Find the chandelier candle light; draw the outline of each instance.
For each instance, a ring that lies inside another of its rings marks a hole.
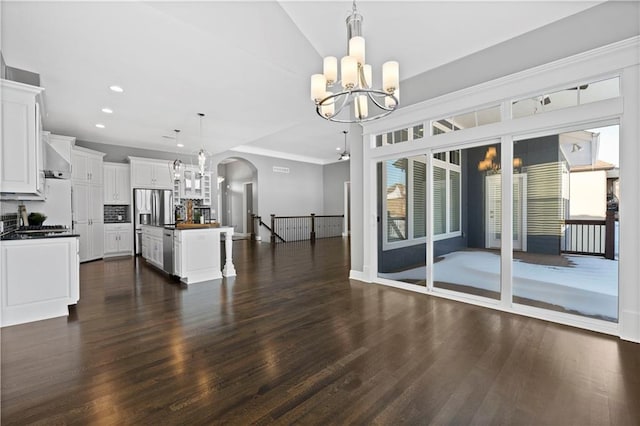
[[[371,121],[388,115],[398,107],[399,101],[399,64],[395,61],[384,62],[382,69],[382,89],[373,89],[372,84],[372,70],[371,65],[365,63],[365,40],[362,36],[362,25],[363,17],[357,12],[356,5],[354,0],[352,12],[346,19],[348,44],[348,56],[343,57],[340,62],[342,80],[338,81],[338,61],[336,57],[330,56],[324,58],[323,65],[323,74],[315,74],[311,76],[311,98],[316,106],[316,111],[321,117],[331,121],[343,123],[357,123]],[[350,104],[354,104],[354,119],[348,115],[348,108],[341,118],[340,113]],[[334,85],[338,87],[338,92],[331,92]]]

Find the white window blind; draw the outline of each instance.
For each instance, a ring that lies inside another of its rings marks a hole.
[[[446,226],[447,205],[446,178],[446,169],[434,166],[433,169],[433,234],[436,235],[447,233]]]
[[[426,164],[419,161],[413,161],[413,186],[412,190],[413,196],[413,233],[414,238],[426,237]]]
[[[461,186],[460,177],[460,173],[456,171],[451,170],[449,178],[450,180],[450,227],[449,232],[455,232],[460,231],[460,217],[461,213],[460,202],[461,197],[460,196]]]

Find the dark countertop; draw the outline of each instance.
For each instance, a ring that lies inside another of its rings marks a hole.
[[[131,221],[117,221],[111,222],[105,221],[104,224],[131,224]]]
[[[5,241],[28,240],[46,239],[57,238],[79,237],[79,234],[75,234],[72,232],[54,232],[56,233],[48,232],[41,233],[33,233],[27,234],[9,233],[4,235],[0,237],[0,240]]]

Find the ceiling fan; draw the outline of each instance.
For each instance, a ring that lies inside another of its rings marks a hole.
[[[344,130],[343,132],[344,136],[344,150],[340,155],[339,159],[340,161],[345,160],[349,160],[350,158],[350,154],[347,150],[347,135],[348,131]]]

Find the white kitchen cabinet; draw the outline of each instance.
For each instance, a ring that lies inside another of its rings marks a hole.
[[[126,164],[110,163],[104,163],[104,205],[127,205],[131,203],[130,166]]]
[[[102,258],[104,254],[104,209],[103,200],[104,196],[102,159],[105,154],[78,147],[74,147],[71,152],[72,166],[72,187],[73,223],[74,231],[80,235],[80,262]]]
[[[211,173],[206,173],[201,176],[196,167],[186,167],[179,181],[174,182],[174,199],[178,202],[184,199],[191,199],[202,200],[202,205],[211,205],[211,195],[212,191],[211,186]]]
[[[157,160],[134,157],[129,157],[131,168],[131,183],[133,188],[146,188],[173,189],[173,176],[170,167],[170,162],[166,160]]]
[[[103,185],[103,160],[104,154],[91,150],[76,146],[74,146],[71,153],[72,174],[71,172],[72,181],[76,182],[87,183],[95,185]]]
[[[0,146],[0,190],[3,199],[42,199],[44,188],[44,153],[43,149],[41,115],[40,107],[42,88],[5,80],[0,80],[0,87],[2,103],[1,114],[2,129],[1,133],[2,139]]]
[[[133,229],[132,224],[127,223],[125,224],[104,224],[104,256],[125,255],[130,255],[133,249],[132,238]]]
[[[142,255],[148,262],[161,269],[163,268],[163,228],[159,227],[143,225],[142,228]]]
[[[73,237],[4,241],[0,247],[1,268],[0,281],[0,326],[8,326],[62,316],[68,315],[68,305],[76,304],[79,299],[79,278],[78,239]]]

